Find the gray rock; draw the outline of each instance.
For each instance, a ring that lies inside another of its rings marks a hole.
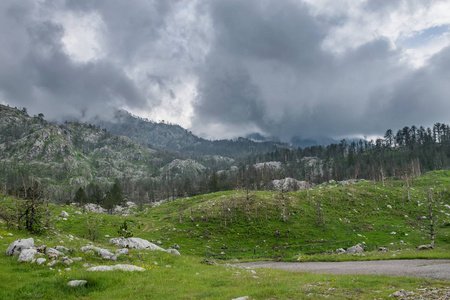
[[[54,260],[48,263],[47,262],[47,266],[54,266],[57,262],[58,261]]]
[[[74,261],[78,261],[76,262],[82,261],[82,258],[80,257],[75,257],[71,259]]]
[[[176,250],[180,249],[179,245],[175,243],[174,245],[174,249],[178,249]]]
[[[402,289],[400,290],[395,292],[389,295],[389,297],[404,297],[416,294],[414,292],[408,291]]]
[[[162,242],[158,240],[157,243],[158,245],[162,245]]]
[[[40,265],[44,263],[45,261],[46,263],[46,259],[42,258],[38,258],[36,261],[37,264]]]
[[[233,300],[246,300],[250,298],[247,296],[243,296],[241,297],[240,297],[232,299]]]
[[[93,264],[85,263],[84,262],[83,267],[87,268],[95,266]]]
[[[62,258],[62,262],[67,265],[69,265],[73,263],[73,260],[67,257],[63,257],[65,258]]]
[[[118,256],[116,253],[115,255],[111,257],[112,262],[113,261],[117,261]]]
[[[115,255],[112,253],[107,249],[100,249],[97,254],[103,258],[104,259],[108,259],[108,260],[112,258]]]
[[[361,246],[361,244],[357,244],[357,245],[351,247],[346,250],[347,254],[355,254],[364,252],[364,250]]]
[[[175,249],[173,249],[169,248],[167,251],[167,252],[178,255],[182,255]]]
[[[20,262],[29,262],[33,260],[34,259],[34,255],[38,252],[34,249],[23,249],[20,254],[18,260]]]
[[[83,252],[87,252],[88,250],[92,250],[98,252],[101,248],[91,245],[86,245],[88,246],[85,246],[80,249],[82,253]]]
[[[345,249],[341,248],[337,249],[335,252],[338,254],[348,253],[347,252]]]
[[[6,255],[9,256],[17,255],[20,254],[23,249],[29,249],[33,247],[34,245],[34,239],[32,238],[28,238],[30,239],[21,239],[17,240],[10,244],[6,251]]]
[[[126,248],[122,248],[124,249],[118,249],[114,252],[118,255],[122,254],[127,255],[129,252],[130,251]]]
[[[69,250],[69,249],[63,246],[55,246],[54,249],[57,250],[61,252],[68,252]]]
[[[49,258],[54,259],[59,258],[57,257],[62,256],[65,254],[53,248],[46,248],[46,252],[45,253]]]
[[[47,247],[46,245],[36,245],[32,247],[33,249],[37,250],[38,253],[45,253],[45,251]]]
[[[132,265],[122,264],[118,264],[120,265],[110,266],[98,266],[87,269],[87,271],[112,271],[116,270],[129,271],[145,271],[145,269],[143,268]]]
[[[118,238],[114,238],[110,239],[109,243],[112,244],[125,248],[138,249],[146,249],[153,250],[166,251],[166,250],[146,240],[139,238],[125,238],[122,237]]]
[[[72,280],[67,283],[68,286],[74,287],[83,286],[87,284],[87,281],[85,280]]]
[[[65,211],[64,210],[62,211],[61,212],[59,216],[64,218],[69,217],[69,214]]]
[[[386,252],[389,250],[385,247],[379,247],[378,250],[380,252]]]
[[[435,248],[431,245],[419,245],[421,246],[417,246],[416,249],[417,250],[430,250]]]

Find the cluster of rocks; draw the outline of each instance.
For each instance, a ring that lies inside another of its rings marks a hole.
[[[6,251],[6,256],[13,256],[18,255],[18,262],[29,262],[36,263],[40,265],[47,261],[47,259],[51,261],[46,265],[52,266],[59,262],[69,265],[75,261],[80,261],[83,259],[80,257],[70,258],[65,254],[72,254],[76,252],[76,248],[69,249],[65,247],[61,246],[57,246],[53,248],[48,247],[45,245],[35,245],[33,237],[28,239],[21,239],[17,240],[10,244]],[[35,258],[37,255],[39,258]]]

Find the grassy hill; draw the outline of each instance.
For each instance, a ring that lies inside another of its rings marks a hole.
[[[415,290],[425,287],[445,287],[447,283],[421,279],[367,275],[349,275],[345,276],[293,273],[267,269],[247,270],[225,265],[207,265],[201,263],[206,254],[216,253],[215,258],[233,258],[244,256],[248,259],[269,255],[287,260],[297,260],[300,255],[308,260],[370,259],[397,258],[433,257],[450,258],[450,197],[447,189],[450,185],[450,171],[430,172],[412,182],[411,201],[407,202],[405,184],[401,181],[386,181],[384,186],[370,182],[349,182],[324,184],[311,190],[291,193],[231,191],[180,199],[153,207],[146,207],[127,216],[75,213],[82,210],[75,206],[52,206],[52,229],[40,236],[34,236],[36,244],[57,245],[79,249],[94,238],[94,245],[114,250],[118,247],[108,245],[109,237],[117,237],[120,226],[126,219],[134,236],[161,243],[165,250],[177,243],[180,247],[181,256],[158,251],[131,250],[129,255],[119,257],[118,263],[127,263],[144,267],[147,271],[130,273],[120,271],[95,273],[87,272],[84,263],[99,265],[116,263],[102,260],[99,256],[76,252],[84,260],[72,264],[69,271],[62,263],[52,267],[17,262],[17,257],[0,256],[0,299],[24,298],[63,299],[87,298],[92,299],[154,298],[159,299],[229,299],[245,296],[255,299],[299,299],[329,295],[337,299],[386,297],[397,289]],[[344,246],[347,241],[352,245],[357,242],[366,242],[368,250],[373,244],[386,246],[391,250],[386,253],[366,252],[366,256],[332,255],[303,255]],[[427,197],[433,196],[433,208],[436,221],[436,250],[416,251],[414,246],[429,243],[422,229],[429,221]],[[16,239],[31,237],[29,233],[6,227],[6,223],[0,223],[0,241],[3,251]],[[72,288],[65,284],[73,279],[85,279],[89,284],[84,287]],[[13,199],[7,196],[0,196],[1,205],[12,203]],[[63,209],[70,214],[66,221],[58,216]],[[95,229],[96,235],[89,234],[89,229]],[[250,249],[249,254],[241,249]]]

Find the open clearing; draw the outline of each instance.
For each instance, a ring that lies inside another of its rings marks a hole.
[[[302,263],[278,262],[251,262],[237,264],[240,266],[255,268],[260,267],[292,271],[317,273],[338,274],[374,274],[394,276],[405,276],[422,277],[431,279],[450,280],[450,260],[444,259],[435,259],[431,260],[419,259],[414,260],[388,260],[366,261],[327,262],[306,262]]]

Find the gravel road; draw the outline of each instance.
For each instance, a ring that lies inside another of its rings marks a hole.
[[[450,260],[446,259],[435,259],[431,260],[418,259],[414,260],[391,260],[369,261],[328,262],[304,262],[300,263],[278,262],[253,262],[236,264],[239,266],[255,268],[260,267],[271,268],[292,271],[318,273],[339,274],[375,274],[395,276],[404,276],[423,277],[433,279],[450,280]]]

